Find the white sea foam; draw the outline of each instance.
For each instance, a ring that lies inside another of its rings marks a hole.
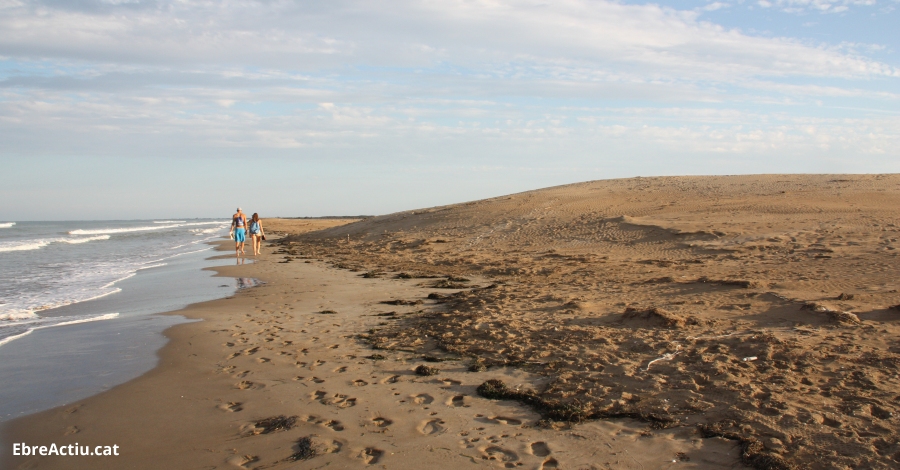
[[[180,220],[182,221],[174,220],[165,220],[163,221],[153,221],[153,223],[160,224],[166,224],[179,223],[183,223],[186,221]]]
[[[190,229],[190,231],[196,235],[210,234],[215,233],[220,233],[224,232],[225,226],[205,229],[198,228]]]
[[[9,222],[5,223],[0,223],[0,228],[10,228],[17,224],[14,222]]]
[[[127,233],[134,232],[162,230],[201,225],[212,225],[212,224],[225,226],[229,223],[224,221],[206,222],[174,223],[162,224],[169,221],[162,221],[158,222],[154,221],[160,225],[122,228],[84,229],[73,230],[68,232],[71,235],[85,235],[108,234]]]
[[[153,264],[153,265],[139,267],[138,270],[143,270],[148,269],[165,266],[168,264],[166,263],[161,263],[157,264]]]
[[[93,241],[106,240],[110,239],[110,235],[100,235],[96,236],[84,238],[64,239],[60,239],[60,242],[74,244],[79,244],[88,242]]]
[[[30,334],[36,330],[54,327],[71,325],[89,322],[113,319],[118,317],[119,313],[111,313],[96,316],[79,318],[75,317],[55,317],[41,318],[47,322],[38,326],[32,326],[18,333],[0,339],[0,347],[10,342]],[[15,324],[13,325],[4,325],[6,328],[23,327],[23,324]],[[36,322],[27,322],[33,324]]]
[[[118,228],[91,229],[87,230],[79,229],[67,232],[72,235],[83,235],[106,234],[110,234],[125,233],[147,231],[160,230],[179,227],[181,225],[175,224],[169,225],[146,226],[140,227]]]
[[[37,314],[30,310],[14,310],[12,311],[8,311],[0,314],[0,321],[19,321],[33,319],[38,318]]]
[[[54,243],[58,243],[79,244],[94,241],[110,239],[109,235],[102,235],[93,237],[81,238],[52,238],[25,240],[4,242],[0,243],[0,252],[27,251],[40,249]]]

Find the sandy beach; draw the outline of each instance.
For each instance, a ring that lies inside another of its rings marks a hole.
[[[638,178],[589,182],[434,208],[419,209],[356,221],[328,219],[263,219],[272,240],[255,263],[216,268],[220,276],[255,278],[265,282],[224,299],[193,305],[176,313],[202,321],[171,327],[157,367],[139,378],[90,398],[3,424],[2,468],[498,468],[635,468],[884,469],[900,466],[900,326],[898,263],[900,175],[765,175],[761,176]],[[120,456],[10,456],[12,445],[76,444],[118,447]]]

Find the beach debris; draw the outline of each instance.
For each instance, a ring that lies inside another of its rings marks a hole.
[[[385,360],[386,358],[387,357],[381,354],[371,354],[373,355],[363,357],[366,359],[375,360]]]
[[[698,278],[696,282],[701,283],[713,284],[725,286],[733,286],[745,288],[755,288],[762,287],[761,283],[757,281],[747,280],[723,279],[714,279],[704,276],[699,278]]]
[[[487,366],[482,358],[477,358],[473,364],[468,367],[468,371],[473,372],[483,372],[487,370]]]
[[[853,300],[856,296],[853,294],[842,293],[836,297],[836,300],[845,300],[843,301],[849,300]]]
[[[719,437],[740,442],[741,448],[741,459],[746,465],[759,470],[792,470],[797,467],[790,464],[781,457],[772,453],[767,452],[764,445],[758,439],[751,437],[744,437],[737,432],[725,430],[728,428],[735,428],[737,427],[733,421],[729,420],[708,424],[702,424],[698,425],[698,429],[704,438],[708,438]]]
[[[622,317],[624,320],[635,319],[640,319],[647,320],[653,323],[659,323],[668,328],[677,328],[684,325],[684,320],[680,318],[675,314],[666,310],[656,307],[652,307],[647,309],[643,309],[632,307],[627,307],[624,312]]]
[[[378,303],[390,305],[400,306],[404,305],[409,306],[419,305],[424,302],[421,300],[407,300],[397,299],[393,300],[382,301]]]
[[[671,360],[677,355],[681,352],[681,345],[676,343],[676,351],[671,353],[667,353],[649,362],[644,370],[646,372],[648,372],[652,364],[661,361],[666,361]]]
[[[804,309],[813,311],[817,313],[825,313],[832,319],[838,322],[843,323],[857,325],[861,323],[861,321],[857,315],[853,313],[835,310],[823,305],[812,302],[806,302],[802,308]]]
[[[316,451],[314,447],[310,436],[300,438],[297,442],[297,451],[285,460],[291,461],[308,460],[316,456]]]
[[[461,282],[457,282],[450,280],[454,278],[451,278],[438,280],[429,286],[434,288],[451,289],[464,289],[470,287],[470,286],[464,282],[468,282],[468,280]],[[459,279],[464,279],[462,278],[456,278]]]
[[[415,370],[415,374],[422,376],[431,376],[439,374],[439,369],[425,365],[419,365]]]
[[[749,356],[742,358],[743,363],[744,362],[750,362],[758,360],[758,357],[756,356]]]
[[[264,419],[255,423],[253,431],[253,434],[267,434],[278,431],[289,430],[297,423],[298,416],[294,416],[288,417],[284,415],[280,415]]]

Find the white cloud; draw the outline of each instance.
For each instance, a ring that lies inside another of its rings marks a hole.
[[[493,1],[489,0],[402,0],[336,1],[313,6],[284,1],[248,2],[231,0],[219,3],[162,1],[139,8],[106,5],[103,9],[66,10],[33,4],[8,7],[0,19],[0,50],[15,58],[61,58],[106,63],[158,65],[182,67],[188,64],[241,65],[307,73],[340,69],[348,64],[399,67],[430,67],[442,62],[477,68],[515,62],[524,66],[601,67],[611,64],[642,71],[657,69],[674,76],[795,75],[855,77],[898,74],[894,67],[855,55],[847,55],[825,47],[815,47],[789,39],[754,37],[699,21],[695,12],[679,11],[654,5],[626,5],[610,1],[562,0],[550,3],[536,0]],[[832,0],[783,0],[775,4],[786,7],[797,4],[834,8]]]

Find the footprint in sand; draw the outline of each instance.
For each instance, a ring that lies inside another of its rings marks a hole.
[[[338,421],[334,420],[330,420],[328,421],[323,423],[323,427],[324,426],[335,431],[339,432],[344,430],[344,426]]]
[[[346,372],[347,371],[347,367],[345,365],[334,370],[333,372],[342,373]]]
[[[461,381],[446,378],[441,380],[445,387],[450,387],[457,386],[461,385]]]
[[[71,435],[76,434],[80,432],[80,429],[76,426],[73,425],[68,427],[65,432],[64,435]]]
[[[400,376],[398,375],[394,375],[389,377],[382,380],[382,383],[395,383],[400,381]]]
[[[313,423],[335,431],[339,432],[344,430],[344,426],[340,422],[336,420],[328,420],[322,419],[314,415],[310,415],[303,418],[302,419],[310,423]]]
[[[250,374],[250,371],[248,370],[245,370],[232,376],[235,378],[243,378]]]
[[[384,454],[384,451],[374,448],[367,448],[360,452],[359,457],[368,465],[373,465],[378,463],[381,459]]]
[[[550,450],[546,443],[541,441],[530,444],[532,454],[539,457],[544,457],[550,455]]]
[[[477,421],[485,422],[493,424],[498,424],[505,425],[518,426],[522,424],[522,421],[518,419],[500,416],[496,416],[488,418],[483,417],[476,417]]]
[[[311,381],[312,381],[315,383],[324,383],[325,381],[326,380],[317,377],[313,377],[306,380]]]
[[[446,401],[446,405],[454,407],[458,407],[469,406],[467,403],[468,396],[464,395],[457,395],[452,397]]]
[[[359,387],[368,385],[368,382],[365,381],[361,379],[357,379],[352,382],[353,385]]]
[[[490,446],[482,450],[485,459],[492,460],[507,464],[507,466],[518,460],[518,455],[513,451],[497,446]]]
[[[430,394],[422,394],[412,395],[410,398],[412,402],[422,405],[427,405],[433,403],[434,399]]]
[[[235,385],[235,388],[242,390],[252,389],[253,390],[264,388],[264,385],[255,383],[251,381],[242,381]]]
[[[259,458],[255,456],[245,455],[243,456],[234,456],[228,459],[226,462],[234,466],[247,468],[249,465],[259,461]]]
[[[544,462],[543,463],[541,467],[542,470],[545,469],[554,469],[559,468],[559,465],[556,459],[551,457]]]
[[[357,399],[349,397],[345,395],[337,393],[330,396],[327,392],[317,391],[310,397],[317,400],[322,404],[335,406],[339,408],[346,408],[356,406]]]
[[[377,427],[384,428],[394,423],[393,422],[393,421],[387,418],[381,417],[376,417],[371,420]]]
[[[445,431],[444,421],[439,419],[432,419],[421,422],[417,429],[420,433],[426,435],[431,435],[440,433]]]
[[[263,357],[257,359],[257,362],[262,363],[266,363],[271,362],[271,359]]]
[[[259,349],[259,347],[254,347],[252,348],[247,349],[241,352],[246,355],[251,355],[256,353]]]
[[[238,402],[230,402],[217,405],[217,409],[227,412],[237,412],[242,411],[242,403]]]
[[[337,344],[329,346],[330,349],[336,349],[340,347],[340,345]]]

